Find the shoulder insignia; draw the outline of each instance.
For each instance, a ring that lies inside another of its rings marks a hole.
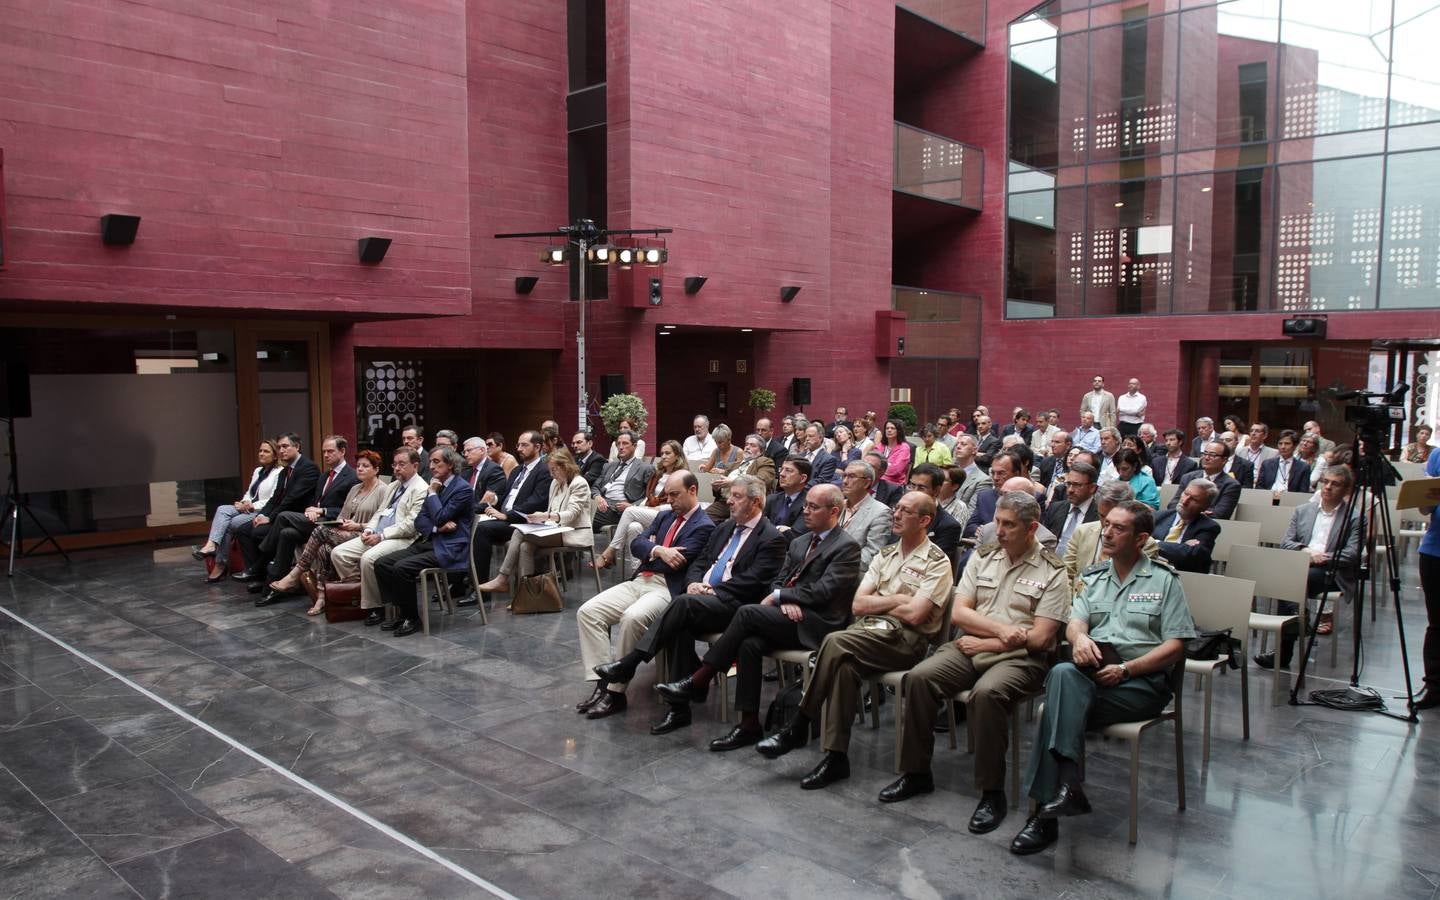
[[[882,547],[876,554],[877,557],[892,556],[899,552],[900,545],[898,541],[897,543],[888,544]]]
[[[1086,576],[1094,574],[1098,574],[1109,568],[1108,560],[1107,562],[1098,563],[1090,566],[1082,570],[1081,575]]]
[[[928,560],[934,563],[945,559],[948,563],[948,558],[942,550],[932,542],[928,551]],[[890,546],[899,547],[898,543]]]
[[[1000,549],[998,542],[992,542],[980,546],[974,551],[977,556],[986,557],[994,553]]]
[[[1041,558],[1054,567],[1058,569],[1064,569],[1065,565],[1062,558],[1053,551],[1047,548],[1042,545],[1040,554]]]
[[[1162,556],[1158,554],[1150,560],[1151,564],[1156,567],[1164,570],[1172,575],[1176,575],[1177,571],[1171,562]]]

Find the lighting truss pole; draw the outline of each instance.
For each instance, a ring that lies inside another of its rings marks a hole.
[[[671,233],[672,228],[628,229],[605,229],[591,219],[579,218],[574,223],[543,232],[501,233],[493,236],[497,239],[556,238],[564,240],[564,247],[548,247],[541,260],[553,265],[564,264],[573,260],[579,265],[578,278],[578,293],[579,311],[576,335],[578,379],[577,429],[581,431],[588,429],[587,353],[586,344],[588,301],[587,269],[592,255],[597,257],[592,261],[608,265],[620,249],[609,246],[609,239],[614,236],[655,235]],[[664,255],[657,257],[660,262],[664,261]],[[573,255],[566,252],[573,247]]]

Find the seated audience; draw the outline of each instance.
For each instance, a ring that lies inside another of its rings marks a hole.
[[[375,574],[375,563],[389,555],[408,548],[416,539],[416,521],[428,493],[428,483],[418,476],[419,454],[408,446],[402,446],[393,454],[391,466],[394,477],[380,508],[374,513],[359,535],[333,548],[329,559],[336,572],[338,581],[349,582],[359,578],[361,585],[361,607],[368,612],[364,622],[366,626],[377,626],[383,621],[382,600]]]
[[[1178,570],[1205,573],[1209,573],[1215,543],[1221,532],[1221,526],[1204,512],[1215,503],[1220,489],[1211,481],[1203,477],[1189,480],[1179,497],[1176,506],[1158,514],[1155,520],[1154,536],[1159,543],[1158,553]]]
[[[333,521],[338,517],[344,501],[357,479],[354,469],[345,462],[347,442],[343,436],[331,435],[322,444],[323,476],[315,490],[312,503],[301,512],[289,510],[279,512],[259,548],[259,561],[255,563],[268,578],[252,581],[248,590],[252,593],[260,593],[265,590],[267,580],[274,581],[292,566],[296,551],[306,542],[320,521]],[[256,606],[268,606],[284,596],[268,592],[256,601]]]
[[[592,527],[593,503],[589,484],[581,473],[572,455],[562,447],[551,451],[545,458],[550,477],[548,508],[525,515],[527,523],[538,525],[549,524],[570,529],[561,533],[539,535],[513,530],[498,576],[478,587],[481,592],[511,592],[511,576],[526,577],[535,573],[535,553],[537,549],[560,547],[588,548],[593,545],[594,534]]]
[[[613,525],[617,525],[621,516],[629,506],[637,504],[645,498],[648,484],[654,468],[634,454],[635,436],[627,431],[620,431],[613,440],[618,456],[607,463],[593,490],[595,512],[593,519],[594,531]]]
[[[488,578],[493,549],[497,545],[508,545],[514,525],[526,523],[528,514],[544,510],[548,503],[551,476],[542,456],[543,436],[537,430],[522,432],[517,442],[518,464],[512,471],[503,489],[498,503],[488,504],[480,513],[469,548],[474,560],[475,570],[479,577]],[[475,602],[486,599],[482,594]]]
[[[965,469],[958,465],[953,464],[943,469],[944,478],[937,501],[937,506],[957,522],[964,523],[969,521],[969,507],[963,498],[963,491],[968,479]]]
[[[1307,464],[1294,456],[1300,435],[1293,430],[1283,429],[1277,441],[1277,454],[1261,463],[1256,479],[1256,488],[1270,490],[1277,499],[1286,491],[1310,492],[1310,472]]]
[[[515,456],[505,450],[505,440],[502,434],[497,431],[489,434],[485,440],[485,446],[488,457],[492,462],[501,467],[507,480],[508,480],[519,463]]]
[[[478,509],[480,503],[491,504],[497,502],[500,494],[505,488],[506,474],[502,466],[488,457],[485,440],[475,435],[464,440],[461,451],[467,465],[467,471],[464,476],[474,492]]]
[[[1002,439],[992,428],[992,421],[988,413],[979,416],[975,421],[975,431],[974,436],[977,448],[975,459],[976,464],[983,469],[988,470],[994,457],[1004,449]]]
[[[1095,497],[1098,487],[1098,474],[1094,467],[1084,462],[1073,466],[1063,475],[1064,495],[1063,503],[1058,497],[1046,506],[1042,521],[1044,527],[1057,536],[1056,553],[1063,555],[1076,529],[1082,524],[1098,521],[1100,513]]]
[[[214,556],[216,560],[211,573],[206,579],[207,583],[216,583],[224,579],[228,569],[230,538],[229,530],[251,521],[266,505],[277,487],[282,468],[279,462],[279,452],[274,440],[264,439],[257,450],[257,464],[248,482],[249,486],[241,497],[233,504],[222,505],[216,510],[206,544],[191,548],[193,556],[199,560]]]
[[[1204,512],[1213,519],[1229,519],[1238,505],[1242,489],[1239,481],[1224,472],[1224,465],[1230,450],[1222,441],[1213,441],[1206,445],[1200,460],[1200,470],[1188,474],[1181,479],[1179,489],[1166,508],[1173,508],[1177,505],[1179,496],[1189,482],[1202,477],[1215,484],[1220,492],[1212,506]]]
[[[1095,425],[1095,418],[1092,412],[1086,410],[1081,413],[1081,423],[1071,434],[1072,443],[1076,446],[1094,452],[1100,452],[1100,434],[1098,429]]]
[[[1159,484],[1178,484],[1185,475],[1200,468],[1198,463],[1184,453],[1185,433],[1177,429],[1170,429],[1164,432],[1164,449],[1151,456],[1151,468],[1153,474]]]
[[[1153,717],[1163,710],[1171,698],[1170,669],[1184,658],[1185,642],[1196,634],[1178,575],[1164,562],[1145,557],[1142,552],[1154,528],[1152,510],[1137,501],[1125,501],[1105,514],[1103,538],[1106,563],[1086,570],[1083,589],[1074,599],[1066,632],[1073,661],[1057,664],[1046,680],[1046,696],[1030,754],[1026,782],[1027,794],[1040,806],[1009,845],[1012,852],[1023,855],[1040,852],[1059,840],[1058,818],[1089,813],[1092,809],[1083,789],[1086,732],[1115,723]],[[1106,654],[1120,662],[1106,662]]]
[[[1128,447],[1124,447],[1117,452],[1113,460],[1117,479],[1128,483],[1134,492],[1136,500],[1150,506],[1152,510],[1159,510],[1159,492],[1147,466],[1144,465],[1138,452]]]
[[[1428,425],[1420,425],[1412,432],[1414,440],[1405,446],[1401,455],[1401,461],[1411,463],[1426,463],[1432,450],[1430,443],[1434,430]]]
[[[841,488],[845,498],[846,505],[841,517],[840,526],[861,545],[861,567],[867,567],[871,559],[889,539],[890,532],[891,509],[870,495],[871,486],[877,480],[875,471],[866,463],[857,461],[845,466]]]
[[[1310,471],[1309,484],[1304,490],[1313,491],[1318,487],[1319,481],[1328,463],[1327,455],[1320,451],[1319,437],[1308,432],[1301,436],[1296,451],[1296,457],[1307,465]]]
[[[802,456],[794,454],[782,464],[778,478],[778,490],[765,502],[765,516],[789,540],[794,536],[796,527],[800,524],[811,472],[810,463]]]
[[[644,432],[643,422],[638,424],[628,417],[620,419],[616,430],[616,434],[622,431],[630,431],[633,437],[633,455],[643,461],[646,457],[646,444],[641,436]],[[608,459],[613,462],[619,455],[619,451],[612,439]]]
[[[835,428],[831,444],[827,449],[837,459],[837,469],[843,471],[844,467],[852,462],[861,460],[861,450],[854,437],[854,433],[849,425],[839,424]]]
[[[1078,593],[1083,586],[1081,580],[1084,573],[1089,567],[1102,563],[1108,558],[1102,536],[1105,517],[1117,505],[1134,500],[1133,490],[1127,482],[1115,480],[1098,487],[1095,499],[1099,514],[1099,520],[1076,526],[1062,556],[1072,583],[1072,593]],[[1158,543],[1152,539],[1143,545],[1143,553],[1152,558],[1158,555]]]
[[[879,448],[887,463],[880,479],[898,486],[904,486],[907,482],[912,460],[912,447],[906,439],[905,424],[900,419],[892,418],[885,422],[883,436]]]
[[[716,448],[715,438],[710,434],[710,421],[706,415],[697,415],[693,420],[693,434],[685,439],[682,446],[689,465],[699,472],[707,472],[709,461]]]
[[[740,448],[733,445],[732,432],[728,425],[722,424],[716,426],[711,434],[714,444],[714,449],[707,460],[700,466],[699,471],[704,472],[722,472],[726,471],[740,460],[742,454]]]
[[[773,461],[762,452],[762,443],[759,435],[753,434],[746,437],[741,457],[724,470],[724,474],[712,481],[713,502],[705,508],[708,516],[718,524],[730,515],[728,500],[730,483],[736,477],[746,475],[758,478],[767,493],[773,489],[776,479],[776,471]],[[839,430],[845,430],[841,425]]]
[[[803,449],[799,451],[811,465],[810,486],[818,484],[833,483],[836,479],[837,463],[835,457],[825,451],[823,432],[819,423],[810,423],[803,428],[804,442]]]
[[[965,526],[938,507],[941,485],[945,479],[943,471],[937,467],[926,464],[918,467],[911,473],[908,491],[919,491],[938,504],[935,512],[930,515],[930,522],[927,534],[928,539],[942,550],[953,564],[958,560],[961,540]]]
[[[920,428],[921,445],[913,450],[914,465],[931,464],[942,468],[951,464],[952,456],[950,449],[938,440],[940,432],[936,425],[927,423]]]
[[[573,434],[571,442],[571,450],[572,454],[581,474],[593,489],[603,472],[607,459],[593,450],[593,432],[588,428]]]
[[[610,568],[623,550],[651,524],[656,516],[670,509],[666,496],[666,479],[670,473],[688,468],[681,444],[674,440],[667,440],[662,444],[644,491],[643,502],[625,503],[610,542],[595,564],[600,568]]]
[[[231,576],[234,580],[254,583],[263,588],[266,568],[271,558],[264,549],[272,531],[277,527],[276,519],[283,512],[302,512],[313,504],[316,488],[320,480],[320,472],[315,463],[303,455],[299,436],[291,433],[279,436],[276,444],[282,466],[276,489],[268,501],[252,519],[237,526],[232,524],[230,531],[240,546],[246,562],[246,569]],[[268,544],[273,553],[274,542]]]

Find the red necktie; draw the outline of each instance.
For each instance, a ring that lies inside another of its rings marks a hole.
[[[321,494],[322,499],[328,492],[336,474],[336,469],[332,469],[327,477],[324,487]]]
[[[683,523],[683,517],[676,517],[676,518],[663,541],[661,546],[670,547],[675,536]]]
[[[476,468],[472,475],[471,486],[473,491],[476,487],[478,482],[479,468]]]

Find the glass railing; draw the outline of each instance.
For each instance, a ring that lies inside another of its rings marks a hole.
[[[897,122],[895,126],[894,189],[930,199],[962,205],[978,210],[982,208],[984,155],[981,148],[949,139],[933,133]]]
[[[982,0],[905,0],[896,5],[901,8],[926,19],[946,29],[966,36],[983,45],[986,16],[986,3]]]

